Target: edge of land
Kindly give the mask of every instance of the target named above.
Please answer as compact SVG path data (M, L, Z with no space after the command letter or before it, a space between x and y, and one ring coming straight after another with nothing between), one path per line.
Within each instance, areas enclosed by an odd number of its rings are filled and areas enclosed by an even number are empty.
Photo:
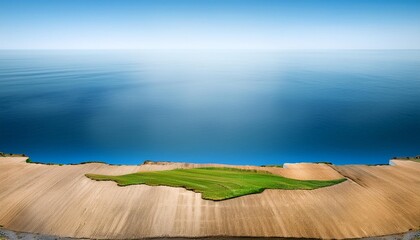
M13 231L0 226L0 240L16 240L20 239L29 240L88 240L88 238L81 238L63 237L52 235ZM269 240L320 240L320 238L301 238L279 237L246 237L224 236L207 236L205 237L175 237L143 238L125 239L128 240L135 240L139 239L150 240L191 240L198 239L221 240L226 240L230 239L241 240L251 240L249 239L262 240L266 239ZM347 240L359 239L368 240L420 240L420 230L412 230L407 232L389 235L378 236L361 238L348 238Z
M320 161L310 162L287 163L277 164L250 165L239 165L211 163L194 163L180 162L164 161L148 160L144 160L143 163L135 164L114 164L96 160L92 161L84 161L77 163L61 163L47 162L33 161L28 155L24 154L8 153L0 152L0 157L27 157L26 163L48 165L56 165L60 166L71 165L69 166L75 165L94 164L92 163L101 164L112 166L128 166L151 165L159 165L174 164L178 163L179 164L209 164L244 167L244 166L261 167L268 167L285 168L288 166L286 165L295 164L307 163L312 164L323 164L335 166L335 164L331 162ZM419 162L420 164L420 154L415 156L392 157L388 164L384 163L370 164L344 164L339 166L352 165L375 166L384 166L393 165L391 160L405 160Z
M322 163L323 166L317 166L313 163L311 164L300 164L304 171L313 167L317 167L333 169L343 176L349 179L351 183L346 185L347 187L354 186L353 188L358 191L367 188L372 188L381 187L377 181L371 179L377 173L383 172L387 174L386 177L391 177L398 176L401 169L405 169L411 172L410 179L418 182L417 176L411 175L419 170L417 163L420 163L420 156L408 157L391 158L387 166L375 165L365 165L361 164L344 166ZM6 226L18 231L11 230L0 225L0 240L11 239L24 239L28 240L33 239L56 239L60 240L67 239L88 239L90 238L82 238L86 236L95 239L105 239L100 236L80 235L71 235L65 234L57 236L53 235L47 233L56 234L50 231L32 231L27 228L15 228L9 225ZM61 171L68 171L65 169L82 172L82 169L101 169L108 165L114 167L108 167L110 170L119 172L124 171L129 168L125 167L120 168L114 165L101 162L88 162L77 164L64 164L69 165L98 164L92 165L73 167L69 166L65 167L54 166L46 167L33 165L33 167L29 166L31 162L25 162L26 155L20 154L6 154L0 153L0 162L2 157L16 157L25 169L44 169L47 173L48 169ZM410 226L405 229L400 229L394 232L386 231L382 233L393 233L386 235L363 234L360 236L370 236L361 238L352 238L352 236L342 237L339 239L408 239L413 239L420 240L420 227L419 222L415 220L415 224ZM135 234L133 238L128 237L127 239L169 239L173 240L178 239L227 239L322 239L320 238L279 237L249 236L236 236L234 234L229 236L219 235L203 235L199 237L185 237L174 235L171 237L163 234L164 237L150 237L146 236L137 238ZM164 165L171 165L182 168L182 167L193 168L200 164L177 163L171 162L155 162L149 160L140 165L127 165L130 166L137 166L148 171L157 167L167 167ZM412 215L419 211L414 209L406 208L404 213L400 213L401 216L411 217L415 219L419 219L420 215ZM284 169L277 166L265 166L271 171L282 171L290 168L294 168L296 164L285 164ZM403 193L407 191L414 191L420 186L416 185L409 185L414 187L409 190L404 190ZM262 168L262 166L236 166L239 167L249 167ZM60 181L61 177L57 175L55 180ZM389 183L384 179L386 184L399 185L389 182ZM369 172L368 178L362 175ZM50 165L52 164L36 163L42 165ZM395 172L390 169L394 167L395 164ZM31 232L19 232L18 230L27 231ZM331 229L332 232L338 229ZM286 237L291 235L282 235ZM66 236L75 236L73 237L64 237ZM120 239L124 239L123 235ZM35 233L40 232L43 234ZM397 232L404 231L401 233ZM370 181L364 182L366 180Z

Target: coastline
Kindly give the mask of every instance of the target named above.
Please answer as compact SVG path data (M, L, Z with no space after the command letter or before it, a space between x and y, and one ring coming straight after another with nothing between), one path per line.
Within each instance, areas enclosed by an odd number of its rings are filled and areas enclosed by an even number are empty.
M6 229L11 229L21 232L39 233L48 236L57 236L77 238L112 239L137 239L146 238L157 239L207 238L211 235L215 239L225 236L236 236L250 239L258 237L284 239L292 238L317 239L347 239L391 235L420 228L420 210L416 208L416 203L420 202L418 177L420 170L420 164L412 161L392 160L393 165L381 166L348 165L342 166L309 163L291 164L285 168L275 167L238 166L245 169L256 169L263 168L275 174L298 179L332 179L343 175L350 180L335 186L313 190L267 190L262 193L219 202L202 200L200 195L184 189L139 185L122 188L110 182L95 182L83 176L87 173L120 174L142 171L154 171L204 166L201 164L175 163L151 163L135 166L115 166L99 163L63 166L39 164L28 164L25 157L0 157L0 207L0 224Z
M11 240L23 239L28 240L84 240L88 238L79 238L63 237L50 235L31 233L23 232L19 232L6 229L0 227L0 239ZM220 240L226 240L230 239L241 240L251 240L249 239L261 240L321 240L316 238L297 238L275 237L245 237L223 236L209 236L205 237L193 238L179 237L173 237L151 238L141 238L147 240L192 240L197 239ZM420 230L416 230L403 233L388 235L370 237L360 238L355 239L372 240L418 240L420 237ZM345 240L352 240L356 238L350 238ZM129 240L135 240L134 238Z
M212 165L234 167L241 167L245 166L260 167L278 167L285 168L289 165L296 164L323 164L335 166L357 165L372 166L386 166L393 165L392 160L402 160L420 162L420 155L415 156L411 157L394 157L389 160L388 163L381 163L371 164L373 163L365 164L354 164L350 163L337 165L331 162L320 161L308 162L301 161L301 162L276 164L249 165L235 164L213 163L208 163L186 162L168 161L164 160L160 161L152 160L144 160L143 163L135 164L119 164L109 163L105 161L94 160L92 161L83 161L75 163L64 163L48 162L34 161L29 157L25 154L21 154L9 153L0 152L0 157L25 157L27 163L47 165L55 165L59 166L70 165L79 165L95 163L103 164L111 166L137 166L145 164L154 164L158 165L175 164L181 164L204 165Z

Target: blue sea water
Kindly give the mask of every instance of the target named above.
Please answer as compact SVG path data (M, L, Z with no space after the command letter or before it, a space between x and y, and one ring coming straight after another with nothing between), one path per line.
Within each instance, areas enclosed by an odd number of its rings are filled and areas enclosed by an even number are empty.
M139 164L146 159L203 163L207 162L237 164L272 164L288 162L328 161L336 164L365 163L387 163L392 156L420 155L420 51L411 50L273 51L181 50L149 51L0 51L0 152L27 153L35 162L76 163L84 161L102 161L119 164Z

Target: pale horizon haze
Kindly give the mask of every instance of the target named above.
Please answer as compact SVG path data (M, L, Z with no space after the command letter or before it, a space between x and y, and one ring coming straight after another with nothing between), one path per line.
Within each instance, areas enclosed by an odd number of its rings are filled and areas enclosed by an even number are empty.
M287 0L279 1L260 0L194 1L185 0L179 1L158 0L154 1L139 1L125 0L121 1L97 0L88 1L72 0L55 1L49 0L34 1L24 0L0 1L0 49L287 49L420 49L420 1L401 0L389 1L360 0L350 1L310 1L306 0L294 1Z

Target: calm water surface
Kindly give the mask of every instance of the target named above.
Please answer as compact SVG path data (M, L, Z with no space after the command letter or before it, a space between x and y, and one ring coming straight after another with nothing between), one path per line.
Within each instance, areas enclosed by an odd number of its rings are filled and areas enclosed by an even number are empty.
M390 157L420 154L420 51L0 51L0 152L26 153L35 161L62 163L73 163L94 160L123 164L138 164L147 159L158 160L239 164L268 164L288 162L330 161L336 164L361 163L386 163Z

